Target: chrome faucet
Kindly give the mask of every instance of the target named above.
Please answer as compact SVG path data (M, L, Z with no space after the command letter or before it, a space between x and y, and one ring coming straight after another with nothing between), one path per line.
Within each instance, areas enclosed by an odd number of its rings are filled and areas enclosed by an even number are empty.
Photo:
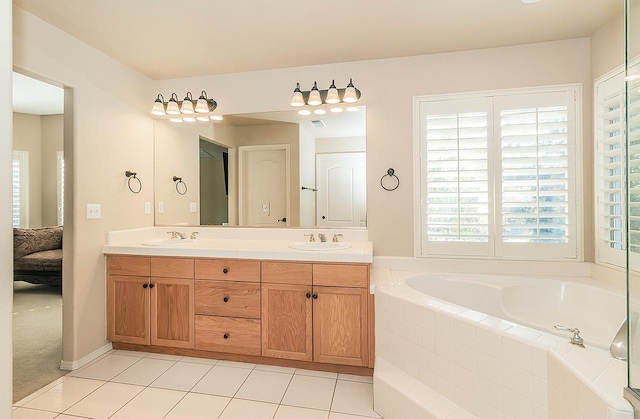
M309 236L309 242L315 242L315 238L313 233L309 234L304 234L305 238L307 236Z
M334 234L333 237L332 242L337 243L339 242L338 237L342 237L344 235L342 234Z
M196 240L197 237L196 237L199 233L194 231L194 232L191 233L190 238L192 240Z
M325 234L321 233L318 233L318 236L321 242L326 242L326 238Z
M171 239L177 239L178 237L181 239L185 239L187 238L186 235L180 232L176 231L169 231L166 233L171 234Z

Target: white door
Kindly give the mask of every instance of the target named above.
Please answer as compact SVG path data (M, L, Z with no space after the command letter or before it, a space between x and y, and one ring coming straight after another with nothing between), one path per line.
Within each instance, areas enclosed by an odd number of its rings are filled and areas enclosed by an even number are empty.
M240 161L239 174L239 199L240 225L278 227L283 227L289 225L289 150L288 145L277 145L273 146L251 146L239 147Z
M366 153L317 154L317 182L318 188L317 227L357 227L366 226Z

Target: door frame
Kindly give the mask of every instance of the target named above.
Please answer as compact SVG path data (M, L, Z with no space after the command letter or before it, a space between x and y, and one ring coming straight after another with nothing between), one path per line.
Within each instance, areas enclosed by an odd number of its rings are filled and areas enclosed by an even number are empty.
M246 226L246 219L244 211L245 205L245 185L247 181L244 172L246 164L247 154L252 152L273 151L285 150L285 198L286 214L285 216L287 220L285 224L288 228L290 226L291 194L290 186L291 182L290 177L291 172L290 161L290 144L275 144L271 145L238 146L238 224L241 226Z

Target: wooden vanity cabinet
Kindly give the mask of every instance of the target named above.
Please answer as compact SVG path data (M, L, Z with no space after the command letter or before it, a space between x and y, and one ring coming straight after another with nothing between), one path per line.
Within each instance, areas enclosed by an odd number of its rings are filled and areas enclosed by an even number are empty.
M194 348L194 302L193 259L183 258L128 256L109 256L107 260L108 272L108 336L111 341L115 342L183 348Z
M319 264L279 262L263 262L262 283L262 352L263 356L356 366L368 366L369 360L368 335L368 297L369 269L368 265Z

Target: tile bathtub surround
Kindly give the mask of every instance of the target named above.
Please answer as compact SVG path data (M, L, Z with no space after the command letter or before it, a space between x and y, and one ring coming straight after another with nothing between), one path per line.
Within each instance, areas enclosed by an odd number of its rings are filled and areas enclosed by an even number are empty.
M180 419L215 418L228 419L354 419L381 418L373 409L373 378L281 367L176 356L114 350L81 369L73 372L15 404L14 419L63 418L129 418L134 417Z
M394 286L376 289L376 367L374 377L375 406L381 414L400 408L409 411L418 409L423 417L448 417L435 415L432 409L423 403L414 403L434 392L463 413L482 418L506 417L532 419L543 418L624 419L631 418L628 403L621 398L626 363L611 358L606 351L595 348L581 349L568 344L565 339L488 316L421 295L406 296ZM563 381L557 381L559 367L546 358L554 356L565 372ZM603 408L605 416L594 415ZM386 364L389 371L379 369Z

